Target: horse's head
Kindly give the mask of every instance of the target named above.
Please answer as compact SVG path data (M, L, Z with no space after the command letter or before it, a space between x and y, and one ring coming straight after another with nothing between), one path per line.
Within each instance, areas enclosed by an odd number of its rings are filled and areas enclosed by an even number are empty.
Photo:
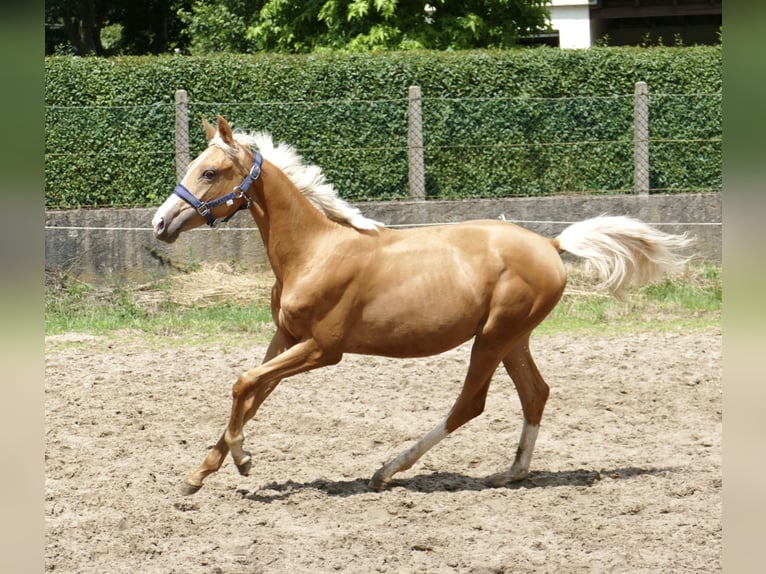
M247 191L260 172L261 156L237 142L227 121L220 114L217 118L217 128L213 127L203 116L202 120L209 145L206 150L190 163L183 179L173 192L157 210L151 222L156 238L169 243L175 241L181 232L206 223L213 227L218 221L226 220L239 210L249 206L251 201Z

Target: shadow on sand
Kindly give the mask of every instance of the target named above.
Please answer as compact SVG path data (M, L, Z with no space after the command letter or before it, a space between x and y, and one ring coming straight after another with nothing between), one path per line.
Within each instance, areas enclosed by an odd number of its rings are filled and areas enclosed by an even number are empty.
M658 476L666 476L674 469L668 468L642 468L629 467L616 469L589 470L541 471L533 472L524 480L499 486L492 485L489 481L489 477L473 477L455 473L435 473L419 475L408 478L392 480L386 490L378 491L367 486L369 479L361 478L345 481L336 481L319 479L309 482L295 482L290 480L280 483L272 482L254 491L243 489L236 491L245 499L265 503L287 499L300 492L308 490L318 491L330 496L344 497L377 492L383 494L388 490L394 490L399 488L422 493L468 491L480 491L494 489L518 490L525 489L564 487L590 487L604 478L623 480L645 475Z

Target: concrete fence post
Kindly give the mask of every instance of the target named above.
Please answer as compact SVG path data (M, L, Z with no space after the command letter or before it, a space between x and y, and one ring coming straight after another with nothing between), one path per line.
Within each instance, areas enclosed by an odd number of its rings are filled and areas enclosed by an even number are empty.
M175 91L175 139L176 151L175 155L177 180L179 181L183 178L190 160L189 141L188 104L188 95L186 90L180 89Z
M409 196L415 200L425 200L424 165L424 155L423 142L422 119L421 91L419 86L409 86L408 124L408 158Z
M640 81L635 84L634 113L634 193L648 196L650 187L649 174L649 106L648 87L646 82Z

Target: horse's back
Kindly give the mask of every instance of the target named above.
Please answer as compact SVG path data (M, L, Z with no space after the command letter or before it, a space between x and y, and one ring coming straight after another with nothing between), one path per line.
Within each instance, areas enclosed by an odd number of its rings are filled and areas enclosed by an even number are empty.
M400 230L381 229L380 253L397 258L410 257L421 266L438 265L481 268L483 276L487 273L515 273L534 283L556 283L565 280L563 264L553 241L546 237L512 223L494 220L474 220L460 223Z

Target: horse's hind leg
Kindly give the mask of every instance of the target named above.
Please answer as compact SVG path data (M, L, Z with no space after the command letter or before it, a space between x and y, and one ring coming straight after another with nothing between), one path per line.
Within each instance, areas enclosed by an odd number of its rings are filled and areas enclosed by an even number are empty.
M509 481L518 481L523 479L528 475L530 464L538 433L540 423L549 394L549 388L540 374L530 354L527 337L516 348L503 359L503 363L517 390L522 406L524 420L520 439L514 462L507 472L499 473L490 477L490 482L498 487Z
M371 488L379 489L384 488L395 474L411 467L422 455L456 429L483 412L487 393L493 374L500 361L499 353L481 337L477 337L472 348L471 360L462 391L445 419L431 431L409 448L379 469L373 476L369 484Z

